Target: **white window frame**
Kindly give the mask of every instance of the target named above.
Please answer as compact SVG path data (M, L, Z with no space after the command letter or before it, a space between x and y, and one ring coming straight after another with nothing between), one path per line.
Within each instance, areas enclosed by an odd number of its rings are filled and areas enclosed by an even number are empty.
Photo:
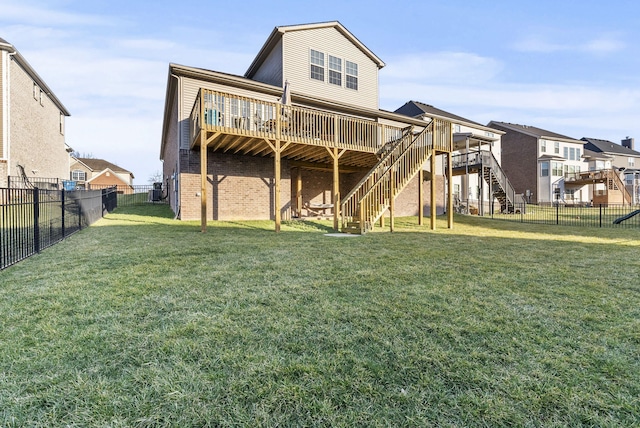
M347 60L345 60L345 72L346 76L345 81L345 87L348 89L357 90L359 89L358 74L358 64Z
M342 87L342 59L338 57L328 54L328 67L329 71L328 82L331 84Z
M543 177L548 177L550 174L550 163L547 161L544 161L540 162L540 176Z
M86 172L82 170L76 169L72 171L71 178L74 181L86 181Z
M314 80L325 81L325 53L312 49L310 49L310 78ZM318 68L314 71L314 67Z

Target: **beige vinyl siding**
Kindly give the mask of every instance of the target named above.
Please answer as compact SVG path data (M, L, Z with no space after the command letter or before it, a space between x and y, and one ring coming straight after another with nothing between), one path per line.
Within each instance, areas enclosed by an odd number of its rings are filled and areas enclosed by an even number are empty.
M334 28L330 27L308 30L287 32L283 34L284 46L284 79L289 80L292 92L333 100L344 103L378 110L378 67L369 57ZM310 78L310 53L311 49L324 53L325 71L325 77L324 82ZM342 86L330 84L328 79L329 61L329 55L342 59ZM358 64L358 90L346 89L346 60Z
M282 86L284 81L283 78L283 66L282 61L283 55L282 40L280 40L261 65L254 75L253 80L276 86Z
M180 118L181 134L181 140L180 149L187 149L190 147L189 134L189 118L197 95L200 88L208 89L236 95L273 102L278 102L280 97L274 96L269 96L262 93L248 90L235 88L220 84L188 78L183 78L183 94L180 101L183 103L182 113L183 117Z

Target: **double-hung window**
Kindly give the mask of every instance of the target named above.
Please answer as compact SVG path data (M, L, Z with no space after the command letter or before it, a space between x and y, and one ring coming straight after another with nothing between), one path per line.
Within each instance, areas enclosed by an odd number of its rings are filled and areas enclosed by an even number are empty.
M324 53L311 49L310 78L317 80L324 81L324 69L325 65L324 58Z
M541 162L541 177L548 177L549 175L549 162L545 161L543 162Z
M77 181L82 181L86 180L86 172L81 170L73 170L72 173L72 180Z
M346 88L351 89L358 90L358 64L347 60L345 61L346 65Z
M342 60L329 54L329 83L337 85L342 87Z

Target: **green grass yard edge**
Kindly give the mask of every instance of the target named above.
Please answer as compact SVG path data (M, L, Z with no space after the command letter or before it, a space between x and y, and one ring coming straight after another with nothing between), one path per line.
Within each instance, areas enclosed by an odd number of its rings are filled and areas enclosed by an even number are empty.
M346 240L325 236L332 222L285 222L282 233L273 233L273 222L210 222L207 233L200 233L198 222L176 222L166 206L124 207L61 243L0 273L0 426L593 426L632 426L640 424L640 315L637 252L640 242L639 231L531 225L460 216L451 231L439 217L436 231L417 226L417 218L397 218L395 234L381 229L361 237Z

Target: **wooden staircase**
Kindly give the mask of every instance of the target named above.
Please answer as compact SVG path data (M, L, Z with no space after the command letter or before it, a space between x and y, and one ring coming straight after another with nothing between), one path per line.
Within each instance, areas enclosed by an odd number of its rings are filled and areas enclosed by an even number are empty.
M435 119L423 128L417 130L413 127L405 128L400 138L384 145L380 153L381 159L341 202L342 225L341 230L347 233L363 234L373 229L374 225L391 205L392 201L418 172L433 153L433 150L451 151L451 122Z

